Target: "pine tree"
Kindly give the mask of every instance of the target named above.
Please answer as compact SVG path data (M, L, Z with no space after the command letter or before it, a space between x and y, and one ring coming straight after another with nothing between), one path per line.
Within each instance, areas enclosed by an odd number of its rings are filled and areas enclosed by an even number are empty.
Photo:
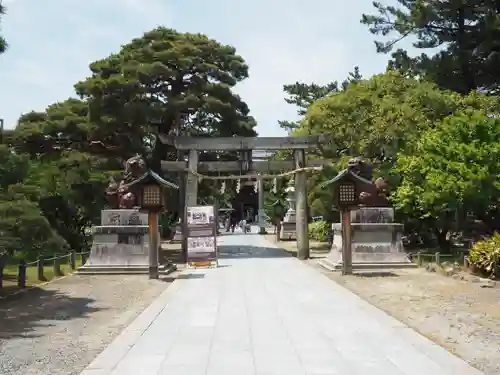
M0 35L0 54L5 52L7 48L8 45L5 39ZM0 23L1 21L1 17L5 14L6 8L0 3Z
M392 53L392 58L389 62L389 69L397 69L409 76L429 79L437 83L439 87L463 93L467 93L478 88L490 92L495 92L500 82L500 41L498 43L500 19L500 2L496 0L474 0L470 1L460 0L438 1L410 0L397 0L400 6L387 6L377 2L374 5L378 13L377 15L363 15L361 22L369 26L372 34L384 36L395 33L396 37L384 42L376 41L377 52L390 53L401 40L410 37L416 38L413 46L428 52L412 58L404 49L398 49Z

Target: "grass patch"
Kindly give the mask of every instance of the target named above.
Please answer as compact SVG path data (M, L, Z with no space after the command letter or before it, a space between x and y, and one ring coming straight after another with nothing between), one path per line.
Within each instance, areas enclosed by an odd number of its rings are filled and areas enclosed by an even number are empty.
M316 252L324 252L328 253L329 252L331 248L329 244L326 242L311 242L310 245L310 250Z
M45 282L50 281L71 273L75 271L71 269L68 258L64 258L60 261L64 262L60 264L61 276L55 276L53 264L46 264L43 268L43 272L44 280L38 280L38 272L36 264L31 264L26 267L26 287L28 288ZM4 268L3 275L3 287L0 291L0 295L6 295L15 292L20 289L17 285L18 273L18 265L8 265ZM81 256L76 256L76 268L80 267L82 264Z
M330 247L328 243L324 242L315 241L310 239L309 241L309 245L311 256L316 258L325 256L330 252ZM267 235L266 239L272 243L277 244L281 249L294 256L297 256L297 245L296 241L276 241L276 235Z

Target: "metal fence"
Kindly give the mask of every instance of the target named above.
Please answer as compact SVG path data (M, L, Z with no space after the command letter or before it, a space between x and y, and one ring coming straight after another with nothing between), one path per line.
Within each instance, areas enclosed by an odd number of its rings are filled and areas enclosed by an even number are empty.
M410 254L411 260L417 264L418 266L422 266L429 263L434 263L440 265L444 262L457 262L467 268L469 265L468 258L465 252L458 252L450 254L448 253L444 254L439 252L432 253L416 252L417 253Z

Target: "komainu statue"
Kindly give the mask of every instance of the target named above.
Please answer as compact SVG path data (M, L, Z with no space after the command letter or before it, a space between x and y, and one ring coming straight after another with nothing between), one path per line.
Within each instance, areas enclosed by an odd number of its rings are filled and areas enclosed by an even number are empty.
M108 208L113 209L117 209L119 206L119 184L114 177L111 177L109 184L105 191L107 203Z
M147 171L146 163L143 157L137 154L137 155L128 159L125 163L125 167L123 183L128 184L133 181L144 175Z
M348 169L353 173L371 183L371 185L367 185L359 195L360 203L366 206L379 207L384 207L391 206L388 199L389 189L388 183L381 177L377 178L374 183L372 182L373 178L373 166L360 157L356 157L348 161Z
M372 181L373 175L373 166L365 161L362 157L357 157L350 159L348 162L347 168L352 172L368 181Z
M112 178L106 190L106 195L109 209L131 209L138 205L136 194L127 187L127 185L144 175L147 171L146 164L142 156L138 155L132 157L125 162L125 167L123 175L123 179L119 182L114 178Z

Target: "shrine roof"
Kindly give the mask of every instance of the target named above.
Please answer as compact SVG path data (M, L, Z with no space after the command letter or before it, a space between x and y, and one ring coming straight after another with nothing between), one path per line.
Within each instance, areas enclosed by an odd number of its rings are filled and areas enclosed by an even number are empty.
M373 185L373 182L362 177L357 174L352 172L349 168L347 168L342 171L336 176L334 178L324 182L320 185L322 189L323 188L336 183L340 181L345 178L351 178L363 184Z
M150 170L149 171L145 173L141 176L137 178L137 179L126 184L122 187L128 188L141 183L144 184L153 181L157 183L163 187L175 189L179 189L178 185L164 179L156 173Z

